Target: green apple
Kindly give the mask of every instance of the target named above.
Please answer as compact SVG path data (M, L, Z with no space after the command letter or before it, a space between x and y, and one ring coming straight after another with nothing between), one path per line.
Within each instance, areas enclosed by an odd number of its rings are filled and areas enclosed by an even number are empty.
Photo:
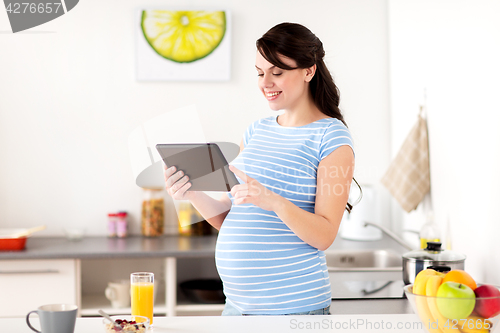
M469 287L463 284L449 281L441 284L438 289L436 302L438 309L444 317L458 320L466 318L473 312L476 300L474 291Z

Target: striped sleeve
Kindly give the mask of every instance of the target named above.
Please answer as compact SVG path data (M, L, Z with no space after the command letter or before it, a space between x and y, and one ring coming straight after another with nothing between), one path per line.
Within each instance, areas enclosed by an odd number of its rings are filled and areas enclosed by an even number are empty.
M339 120L335 120L330 126L328 126L324 133L320 147L320 160L324 159L327 156L334 151L339 147L345 145L349 146L354 150L352 139L350 132L346 126Z
M258 121L256 121L254 122L248 126L244 134L244 135L243 139L244 143L245 148L248 144L248 143L253 135L255 128L255 126Z

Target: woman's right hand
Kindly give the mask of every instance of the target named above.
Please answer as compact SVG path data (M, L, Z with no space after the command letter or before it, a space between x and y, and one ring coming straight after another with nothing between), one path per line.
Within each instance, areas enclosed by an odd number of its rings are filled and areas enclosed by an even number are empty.
M168 193L173 199L178 200L188 200L193 192L188 190L191 186L191 182L189 182L189 177L185 175L182 170L177 171L174 165L168 168L165 164L164 166L164 174L166 185L166 189Z

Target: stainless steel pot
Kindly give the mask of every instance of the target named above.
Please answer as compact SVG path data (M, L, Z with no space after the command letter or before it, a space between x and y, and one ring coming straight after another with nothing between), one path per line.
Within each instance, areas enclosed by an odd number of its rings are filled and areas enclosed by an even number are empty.
M449 267L449 269L464 269L464 263L466 256L457 252L441 249L441 242L427 242L427 248L413 251L403 254L403 280L405 285L413 283L417 274L422 270L432 267L438 270L448 270L442 267Z

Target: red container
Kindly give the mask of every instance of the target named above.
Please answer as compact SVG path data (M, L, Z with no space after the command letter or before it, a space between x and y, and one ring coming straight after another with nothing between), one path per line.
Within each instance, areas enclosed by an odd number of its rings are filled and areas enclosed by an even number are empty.
M28 237L21 237L17 238L0 238L0 251L19 251L24 249L26 244L27 238Z

